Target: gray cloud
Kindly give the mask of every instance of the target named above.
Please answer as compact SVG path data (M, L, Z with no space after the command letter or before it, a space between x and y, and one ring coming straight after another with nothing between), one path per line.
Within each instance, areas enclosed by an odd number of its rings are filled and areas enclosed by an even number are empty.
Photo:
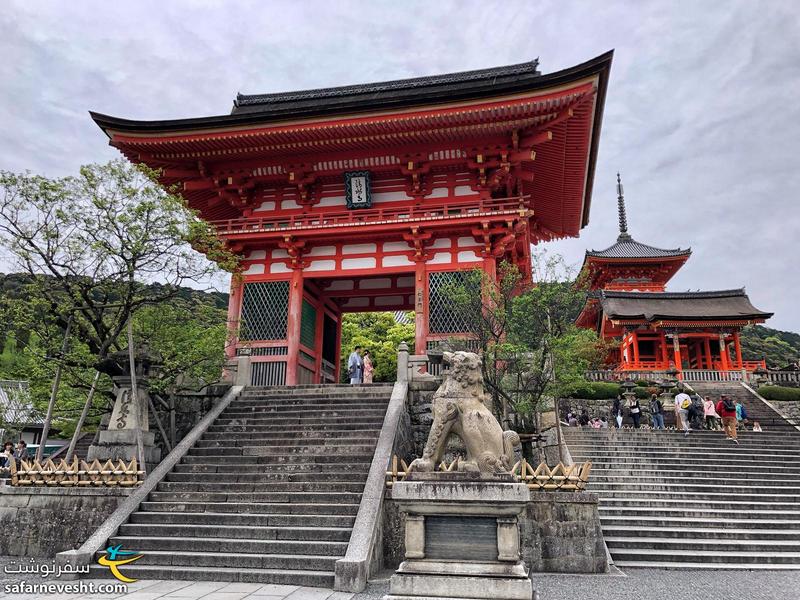
M166 118L228 113L235 92L267 92L371 81L508 64L540 57L544 72L571 66L612 48L616 48L600 146L591 222L580 238L549 245L573 262L581 262L584 249L610 246L616 235L614 177L620 169L625 180L631 232L638 240L664 247L692 246L694 255L670 285L673 290L746 286L757 307L777 312L770 325L800 331L798 258L800 155L800 12L795 2L565 2L216 2L210 1L113 3L105 2L25 2L9 2L0 13L0 82L0 168L58 175L73 173L80 164L108 160L116 155L87 115L89 109L132 118Z

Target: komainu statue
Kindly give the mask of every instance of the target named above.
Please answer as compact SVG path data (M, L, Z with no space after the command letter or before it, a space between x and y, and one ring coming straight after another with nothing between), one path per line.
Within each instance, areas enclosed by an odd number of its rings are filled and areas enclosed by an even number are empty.
M453 353L447 352L443 354L443 362L450 367L441 386L434 394L432 406L433 420L422 458L414 459L409 471L427 472L434 471L442 459L449 435L454 434L461 438L466 448L466 460L459 460L458 470L483 474L503 474L509 472L514 462L514 448L520 444L519 436L513 431L504 431L489 408L491 399L484 391L480 357L474 353L458 351Z

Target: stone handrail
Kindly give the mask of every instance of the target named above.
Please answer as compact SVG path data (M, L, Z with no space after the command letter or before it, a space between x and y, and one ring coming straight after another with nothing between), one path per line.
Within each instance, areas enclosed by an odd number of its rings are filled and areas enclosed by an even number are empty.
M345 556L335 562L335 578L334 589L338 591L359 592L365 589L369 575L380 565L383 550L380 546L382 526L382 511L385 492L385 478L386 470L392 456L399 427L405 408L408 391L408 374L409 364L408 349L405 343L401 343L398 352L398 372L397 381L394 385L368 475Z
M228 392L157 466L135 490L78 549L61 552L56 555L56 560L59 565L69 564L75 567L89 565L95 553L101 550L106 541L115 535L120 527L140 505L205 432L218 417L243 390L243 386L234 386ZM61 578L77 578L77 574L73 576L65 575Z

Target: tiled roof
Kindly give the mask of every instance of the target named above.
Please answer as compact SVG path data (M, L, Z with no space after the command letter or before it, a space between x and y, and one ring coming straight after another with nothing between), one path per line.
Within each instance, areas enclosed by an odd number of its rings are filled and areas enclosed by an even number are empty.
M505 66L453 73L380 82L297 91L248 95L239 93L234 102L234 114L241 107L253 105L273 104L300 100L333 98L337 97L390 92L442 85L462 84L479 81L495 81L499 78L513 76L539 76L538 59L532 61Z
M753 306L744 289L696 292L629 292L601 291L600 300L604 314L611 319L642 319L647 321L666 320L742 320L767 319L774 314L762 311Z
M655 258L689 256L691 253L691 249L663 249L638 242L628 235L620 235L617 242L608 248L599 251L593 250L586 252L586 256L602 258Z

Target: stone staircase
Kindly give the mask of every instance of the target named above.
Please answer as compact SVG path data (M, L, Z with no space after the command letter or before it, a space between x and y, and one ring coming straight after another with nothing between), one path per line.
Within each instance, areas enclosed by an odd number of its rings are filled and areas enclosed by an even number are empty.
M335 560L344 557L390 396L391 386L350 386L329 385L273 388L247 388L219 417L108 543L144 553L143 558L121 569L133 578L233 581L302 585L333 588ZM93 565L90 576L108 576L108 569Z
M588 490L599 494L601 523L606 542L615 564L622 567L636 567L760 569L800 569L800 432L793 428L765 425L763 433L740 432L738 446L726 440L722 432L694 431L688 436L676 431L596 430L589 428L564 428L564 435L575 462L590 460L594 463ZM762 404L765 418L777 414L741 387L748 396L745 404L751 414L761 415ZM715 396L726 392L716 388L697 391Z

